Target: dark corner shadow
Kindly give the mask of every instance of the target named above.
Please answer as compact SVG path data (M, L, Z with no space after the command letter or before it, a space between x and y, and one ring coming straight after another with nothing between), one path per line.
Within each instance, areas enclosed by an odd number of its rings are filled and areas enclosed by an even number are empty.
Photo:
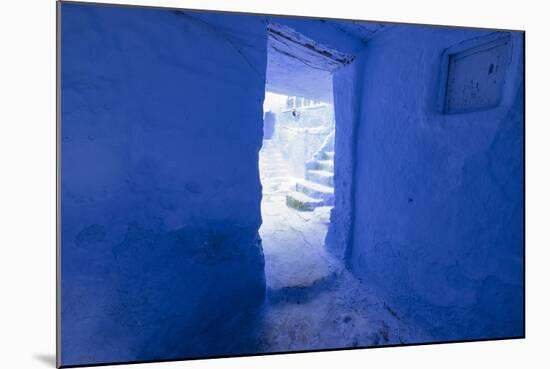
M50 367L56 367L56 359L55 354L35 354L34 353L33 358L42 363L49 366Z

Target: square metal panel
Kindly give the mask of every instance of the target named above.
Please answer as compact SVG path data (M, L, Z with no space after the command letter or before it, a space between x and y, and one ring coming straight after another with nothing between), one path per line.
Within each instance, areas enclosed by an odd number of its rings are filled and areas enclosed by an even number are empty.
M448 73L445 100L445 113L460 113L478 111L493 108L499 105L502 95L502 91L506 81L506 73L511 57L511 41L509 37L505 37L449 55Z

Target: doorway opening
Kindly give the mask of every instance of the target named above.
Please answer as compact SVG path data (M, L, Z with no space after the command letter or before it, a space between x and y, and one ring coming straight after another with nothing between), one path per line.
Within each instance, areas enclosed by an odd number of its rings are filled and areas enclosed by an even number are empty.
M357 64L352 64L353 58L326 47L289 28L271 23L268 27L268 54L266 90L264 104L264 138L259 160L260 175L263 191L261 210L263 221L259 231L264 252L267 299L258 325L256 341L263 352L278 352L288 350L310 350L331 347L366 346L410 341L412 334L418 337L369 287L347 270L344 264L345 257L337 254L332 243L336 238L338 243L348 245L344 227L351 218L351 199L341 201L353 180L350 168L353 164L354 152L350 134L359 97L353 80L348 73L354 75ZM325 246L325 239L330 228L329 241L330 253ZM314 37L319 33L309 32Z
M288 297L293 291L317 286L329 281L341 268L340 263L325 250L324 244L330 220L330 211L334 204L334 148L335 126L332 85L331 60L306 45L311 45L312 41L293 31L282 26L271 24L269 28L267 78L264 106L264 131L263 144L260 154L260 175L263 189L262 208L262 224L260 231L265 259L265 267L268 297L275 300Z

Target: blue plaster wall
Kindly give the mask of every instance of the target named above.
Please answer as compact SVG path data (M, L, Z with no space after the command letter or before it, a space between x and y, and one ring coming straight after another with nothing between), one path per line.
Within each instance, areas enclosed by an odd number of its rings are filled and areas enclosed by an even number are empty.
M354 217L347 261L352 271L382 295L399 315L426 327L436 340L474 339L519 336L524 335L523 284L523 184L523 34L512 32L512 58L507 71L501 102L496 108L465 114L443 114L439 103L441 80L446 74L442 67L444 50L463 41L489 35L487 31L409 26L392 26L370 41L355 63L364 63L360 116L356 132L354 202ZM339 159L336 152L337 176ZM337 127L337 141L341 136Z
M242 353L236 342L249 327L244 323L235 325L235 320L263 302L265 283L261 245L259 238L261 187L258 170L258 153L262 140L262 107L265 84L266 56L266 20L262 17L169 11L165 10L62 4L61 9L61 291L61 365L68 365L123 361L164 359ZM233 322L232 340L218 336L224 322Z
M262 140L262 113L267 52L266 17L68 4L61 4L61 365L253 353L258 349L245 337L254 331L253 310L263 303L265 284L263 258L259 237L261 188L258 170L258 153ZM332 24L328 29L319 22L290 19L281 22L324 44L357 56L354 62L333 72L336 126L335 201L326 247L345 259L348 266L389 304L398 317L427 328L435 340L490 338L523 335L523 134L522 35L512 34L513 50L501 103L494 109L464 114L442 114L440 103L442 65L445 49L489 33L485 31L408 26L387 26L366 44Z
M353 222L354 202L354 193L353 188L355 181L354 174L357 128L360 122L360 115L362 103L364 63L363 58L358 58L348 66L340 68L333 73L334 112L336 128L335 130L334 185L335 206L331 209L330 222L325 242L326 248L333 254L341 258L345 258L346 254L350 249Z

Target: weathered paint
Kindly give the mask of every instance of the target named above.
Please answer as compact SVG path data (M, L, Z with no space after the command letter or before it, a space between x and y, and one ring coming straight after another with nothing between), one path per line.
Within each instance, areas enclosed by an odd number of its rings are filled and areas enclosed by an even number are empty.
M264 95L266 62L266 22L259 17L71 4L62 4L61 145L61 230L61 365L176 358L240 353L233 340L226 341L216 333L228 322L252 307L262 304L265 286L263 257L259 238L261 187L258 170L258 154L262 138L262 104ZM241 338L248 329L244 322L234 328L233 335Z
M444 114L439 105L441 79L446 77L448 71L441 68L445 50L464 41L489 36L488 31L411 26L394 26L370 41L361 57L365 62L362 80L361 115L356 137L354 200L352 240L347 260L353 271L383 296L402 314L408 315L431 331L435 340L492 338L524 335L523 316L523 207L523 34L511 32L511 61L506 71L502 97L497 107L472 113ZM471 63L470 68L486 68L485 63ZM338 200L338 181L335 194ZM337 115L337 141L339 136ZM337 151L336 172L339 161Z

